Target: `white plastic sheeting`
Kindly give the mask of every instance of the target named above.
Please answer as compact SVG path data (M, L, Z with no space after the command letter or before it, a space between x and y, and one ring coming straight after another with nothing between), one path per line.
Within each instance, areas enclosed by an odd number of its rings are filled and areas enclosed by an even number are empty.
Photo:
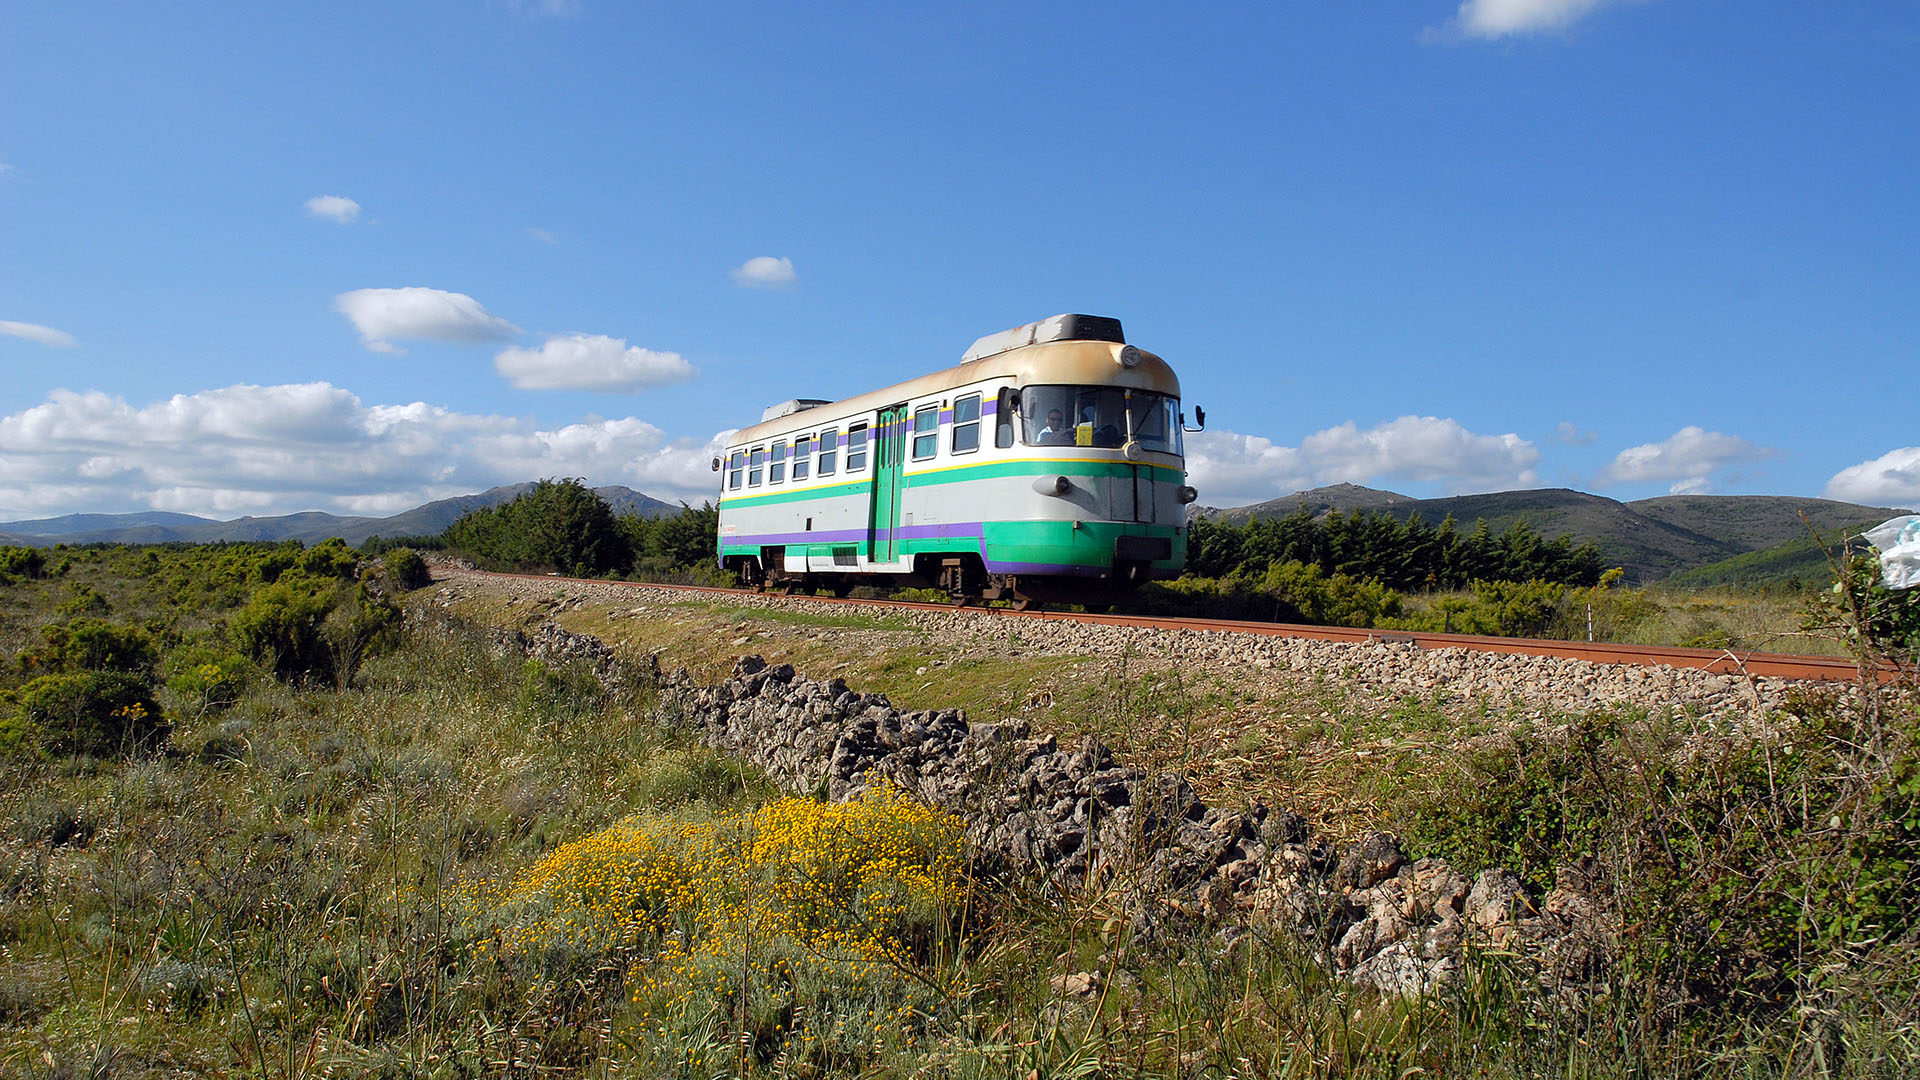
M1863 537L1879 551L1882 570L1882 582L1889 589L1903 589L1920 586L1920 515L1908 515L1892 519L1867 531Z

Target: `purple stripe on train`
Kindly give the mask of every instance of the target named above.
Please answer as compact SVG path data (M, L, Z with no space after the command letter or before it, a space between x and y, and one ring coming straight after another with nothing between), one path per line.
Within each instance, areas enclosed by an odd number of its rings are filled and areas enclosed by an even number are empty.
M779 545L864 543L868 537L867 529L850 530L830 530L723 537L722 542L730 546L770 546Z
M791 533L757 534L722 538L729 545L767 546L781 545L865 543L869 538L868 529L828 530ZM947 538L981 539L984 535L982 522L907 526L873 531L873 539L885 541L891 533L894 540L935 539Z

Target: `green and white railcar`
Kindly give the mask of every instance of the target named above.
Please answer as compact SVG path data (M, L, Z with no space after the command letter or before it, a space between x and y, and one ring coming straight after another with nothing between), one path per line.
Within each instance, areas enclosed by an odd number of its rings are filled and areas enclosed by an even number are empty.
M1187 508L1197 495L1186 483L1179 381L1161 357L1125 343L1118 319L1062 315L979 339L955 367L841 401L796 400L768 409L761 423L738 432L715 467L721 472L718 561L748 582L845 589L864 581L944 587L955 598L1096 599L1107 589L1178 574L1185 560Z

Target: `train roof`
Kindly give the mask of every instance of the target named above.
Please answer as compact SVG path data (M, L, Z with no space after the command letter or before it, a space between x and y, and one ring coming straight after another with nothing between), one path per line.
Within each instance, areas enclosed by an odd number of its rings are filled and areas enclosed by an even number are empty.
M730 447L844 421L897 403L908 402L987 380L1011 377L1020 386L1053 384L1114 386L1148 390L1179 397L1178 377L1160 356L1121 342L1118 320L1066 314L978 340L956 366L835 402L807 407L803 412L774 417L739 431L729 441ZM997 347L1000 342L1017 342L1022 334L1111 332L1111 339L1056 339ZM1074 320L1095 320L1112 326L1110 331L1098 330L1097 325Z

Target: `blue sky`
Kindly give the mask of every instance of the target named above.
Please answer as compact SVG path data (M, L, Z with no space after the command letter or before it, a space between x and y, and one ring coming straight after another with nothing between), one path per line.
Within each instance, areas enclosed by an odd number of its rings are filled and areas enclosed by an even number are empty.
M778 399L844 396L950 364L978 336L1066 310L1119 316L1131 341L1167 357L1210 422L1189 456L1203 503L1230 506L1342 480L1422 495L1566 485L1628 500L1678 491L1820 495L1901 507L1920 503L1920 4L1590 0L1228 5L705 5L439 0L435 3L9 5L0 23L0 520L82 511L174 510L220 517L311 509L380 514L499 483L570 474L696 502L711 491L710 444Z

